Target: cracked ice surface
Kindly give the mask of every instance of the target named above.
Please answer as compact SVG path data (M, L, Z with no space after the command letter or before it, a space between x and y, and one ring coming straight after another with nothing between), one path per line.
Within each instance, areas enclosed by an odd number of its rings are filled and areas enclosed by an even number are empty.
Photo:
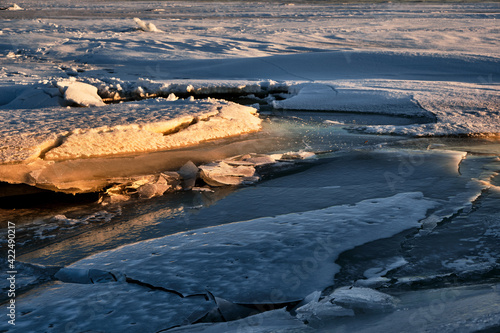
M357 245L381 238L388 237L407 229L420 226L419 221L424 218L427 210L435 206L434 202L424 198L421 193L403 193L390 197L363 201L355 205L337 206L301 213L286 214L271 218L264 218L187 232L135 244L95 255L75 263L72 267L116 270L132 278L180 292L184 295L202 293L207 290L220 297L239 303L276 303L299 300L314 290L320 290L331 284L338 268L334 261L338 254ZM405 211L405 220L399 218L399 211Z
M179 100L170 102L162 98L138 102L112 105L96 108L15 110L1 111L1 155L3 163L23 162L40 156L43 150L49 148L58 138L63 140L61 145L46 152L44 157L50 160L89 157L169 149L196 144L203 141L221 138L260 130L260 120L254 115L255 109L228 102L214 100L192 101ZM182 126L186 126L185 130L169 135L163 135ZM200 120L207 120L195 124L189 125Z
M180 298L174 294L157 291L152 291L144 287L122 283L88 285L57 283L47 288L42 294L31 295L29 303L26 298L19 299L19 305L23 308L23 312L16 323L16 329L25 332L33 332L42 330L46 332L83 331L90 331L112 332L119 326L121 332L136 332L139 326L142 332L153 332L179 325L185 325L200 318L214 307L214 302L206 301L204 297ZM51 304L52 309L47 313L47 304Z
M264 218L191 231L137 243L94 255L73 264L68 268L95 269L118 272L129 278L158 287L176 291L184 295L205 294L207 290L216 296L234 302L246 304L280 303L301 300L314 290L321 290L331 284L339 267L333 262L340 253L355 246L377 239L391 236L406 229L420 226L419 222L436 203L423 197L421 193L400 193L392 197L366 200L354 205L335 206L320 210L282 215L272 218ZM44 313L42 304L51 302L51 310L62 320L53 320L54 325L65 322L74 322L79 329L101 329L103 324L123 327L123 319L120 314L128 313L139 298L142 311L147 312L159 302L155 313L162 313L163 319L134 316L126 319L128 325L152 322L155 326L161 321L165 327L172 327L186 316L184 302L190 302L190 298L180 298L171 293L148 292L147 288L140 291L138 287L119 283L87 285L58 284L48 289L22 298L19 303L33 311L23 316L22 323L28 327L50 324L38 313ZM74 310L77 305L92 304L101 297L109 297L113 295L111 303L99 302L105 310L97 312L93 321L82 320L85 314ZM405 211L405 219L400 219L400 211ZM69 294L72 301L55 301L66 299ZM178 309L166 315L161 312ZM151 331L146 325L145 331Z

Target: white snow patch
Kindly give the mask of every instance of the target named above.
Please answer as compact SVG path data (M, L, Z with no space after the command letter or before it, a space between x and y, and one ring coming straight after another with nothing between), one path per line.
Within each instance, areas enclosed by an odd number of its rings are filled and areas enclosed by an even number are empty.
M16 4L13 4L5 8L3 8L3 10L14 11L24 10L25 9Z
M8 110L9 109L31 109L53 107L60 107L62 100L62 96L57 88L40 88L29 87L25 88L19 88L17 89L15 98L8 103L0 107L2 109Z

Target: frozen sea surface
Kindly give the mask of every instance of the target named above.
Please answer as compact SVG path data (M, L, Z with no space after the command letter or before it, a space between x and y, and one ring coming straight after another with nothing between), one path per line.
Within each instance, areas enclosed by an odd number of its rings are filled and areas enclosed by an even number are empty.
M500 173L499 3L410 3L259 2L95 1L61 2L20 1L0 12L0 232L2 274L8 271L8 221L16 225L16 297L9 296L10 280L2 279L0 332L494 332L500 330L500 246ZM6 308L15 298L15 310Z

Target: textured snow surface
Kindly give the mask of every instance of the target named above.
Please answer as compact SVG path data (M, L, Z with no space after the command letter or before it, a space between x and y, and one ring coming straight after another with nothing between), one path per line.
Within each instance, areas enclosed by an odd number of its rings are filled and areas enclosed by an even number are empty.
M81 12L85 5L51 2L51 6L26 1L20 5L27 10L18 12L2 11L3 15L19 15L29 18L37 13L42 17L31 20L13 20L0 29L3 39L0 72L0 103L5 107L16 100L9 108L56 105L57 96L47 90L51 81L72 77L99 88L101 93L109 98L134 93L139 96L161 92L222 93L226 92L255 93L278 87L288 93L284 100L274 102L275 107L287 109L329 110L431 116L437 120L436 124L399 127L390 125L359 128L368 133L390 133L414 135L478 134L499 133L499 58L498 3L464 4L408 4L346 5L331 4L313 5L300 3L291 6L275 3L248 4L244 2L214 3L142 2L138 7L133 3L93 3L91 9L107 19L97 19ZM33 93L29 99L21 93L30 86ZM82 15L85 19L69 20Z
M170 101L162 98L122 104L117 104L94 108L70 108L6 110L0 110L2 117L0 129L2 144L1 155L3 163L21 162L40 157L49 160L89 157L169 149L192 145L205 141L258 131L260 127L260 119L255 116L255 109L228 102L213 100L189 101L184 100ZM52 146L56 146L41 156L41 152Z
M203 125L195 124L174 135L161 136L166 131L146 129L145 124L166 121L146 115L154 102L126 102L119 106L102 106L102 99L119 100L124 96L141 98L172 93L196 94L264 94L274 90L283 93L280 100L268 100L274 107L287 110L343 111L427 117L436 121L428 124L402 125L357 126L357 130L367 133L423 136L461 134L496 134L500 132L500 94L498 89L499 65L498 4L411 5L401 4L359 5L285 6L278 4L214 3L192 4L146 2L136 9L133 3L93 4L93 12L111 16L105 20L93 18L87 14L80 20L70 20L83 6L54 1L50 7L24 1L20 6L27 10L16 13L28 18L36 13L53 17L30 20L13 20L1 28L3 52L0 61L1 148L0 161L4 163L28 162L40 156L54 160L145 152L198 144L199 142L258 130L257 120L248 116L248 112L235 112L226 108ZM173 112L174 106L167 107L170 120L185 124L193 107L184 102ZM91 105L93 110L61 109L57 105ZM213 113L213 106L197 104L199 113ZM136 15L119 17L133 8ZM1 15L16 15L8 10Z
M278 109L297 110L326 110L364 112L379 112L384 114L413 115L417 116L427 114L412 99L413 97L411 93L406 93L376 90L337 89L333 86L321 84L303 84L296 87L292 87L289 91L297 91L296 95L285 100L281 101L274 101L273 106Z
M46 159L51 160L102 156L119 154L158 151L195 145L205 141L231 137L260 130L260 120L255 114L255 109L232 103L224 103L218 104L214 101L209 108L198 117L188 116L181 117L177 114L170 122L163 122L149 123L143 126L138 126L134 124L126 126L120 125L112 127L99 128L79 132L71 135L59 146L46 153ZM185 112L181 107L181 112Z

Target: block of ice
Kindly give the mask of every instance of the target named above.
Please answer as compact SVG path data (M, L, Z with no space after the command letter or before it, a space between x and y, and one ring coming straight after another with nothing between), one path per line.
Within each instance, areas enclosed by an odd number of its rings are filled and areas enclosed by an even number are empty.
M101 106L105 105L101 98L98 94L98 88L86 83L74 81L64 81L57 84L60 90L64 92L64 98L68 103L86 107L93 106Z
M191 161L189 161L181 167L178 172L179 174L182 178L182 187L185 189L190 189L194 186L199 172L199 168Z
M216 162L206 165L200 166L200 176L206 183L212 186L237 185L244 183L249 183L257 181L259 177L255 175L255 167L246 165L232 166L224 162Z
M387 294L375 290L370 288L358 287L341 287L336 290L326 298L327 301L345 308L360 312L385 312L394 310L397 302L396 298Z

